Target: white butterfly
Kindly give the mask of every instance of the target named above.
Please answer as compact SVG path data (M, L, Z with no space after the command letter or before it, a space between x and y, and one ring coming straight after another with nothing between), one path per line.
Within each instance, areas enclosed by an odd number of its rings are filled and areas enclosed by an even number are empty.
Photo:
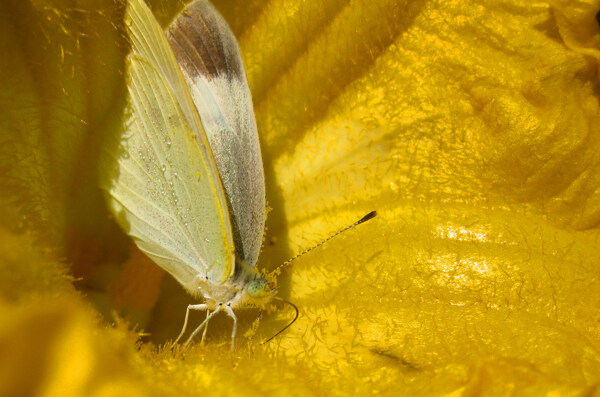
M104 148L103 186L112 212L119 223L134 240L138 247L182 284L191 295L204 298L204 304L189 305L180 337L185 333L190 310L207 310L206 320L192 332L185 345L203 328L205 336L207 321L223 310L233 319L232 350L238 324L233 309L247 307L263 307L271 300L276 298L266 279L255 269L263 237L266 210L264 173L251 97L239 48L232 32L217 11L206 0L197 0L189 4L164 33L143 0L131 0L126 20L132 47L127 62L129 110L126 130L119 142L108 142ZM373 211L360 220L286 262L283 266L338 234L375 216Z
M128 127L119 145L106 145L105 152L110 155L105 186L111 209L120 224L134 240L138 247L180 282L191 295L204 297L205 303L187 307L207 311L207 320L194 333L187 342L216 314L223 310L234 319L232 346L234 342L237 323L233 308L262 305L272 297L265 280L255 269L262 241L265 219L265 198L264 175L255 119L242 59L235 38L224 20L208 2L200 0L192 3L175 19L166 36L143 0L134 0L130 2L127 20L132 48L127 60L130 101Z

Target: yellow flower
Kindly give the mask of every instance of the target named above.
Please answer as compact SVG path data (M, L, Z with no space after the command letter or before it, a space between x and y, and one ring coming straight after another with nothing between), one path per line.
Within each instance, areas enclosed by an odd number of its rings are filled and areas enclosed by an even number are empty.
M258 337L229 353L230 320L224 316L211 324L206 346L195 345L184 354L159 347L178 334L186 304L194 303L169 276L138 254L107 212L97 181L99 146L109 133L121 130L126 102L125 61L129 48L124 21L126 4L116 0L95 0L82 5L46 0L32 3L10 0L0 6L0 190L0 395L90 395L312 394L489 395L593 394L600 381L600 257L597 248L600 209L598 71L600 31L595 18L600 1L500 2L364 0L354 2L298 0L214 2L236 32L243 53L254 100L265 163L269 212L266 241L258 267L271 268L373 209L380 216L294 262L280 279L280 293L300 308L300 318L290 329L268 344L259 345ZM293 315L284 308L260 321L258 335L267 338ZM152 8L165 27L182 4L161 0ZM248 330L256 313L248 312L239 325Z

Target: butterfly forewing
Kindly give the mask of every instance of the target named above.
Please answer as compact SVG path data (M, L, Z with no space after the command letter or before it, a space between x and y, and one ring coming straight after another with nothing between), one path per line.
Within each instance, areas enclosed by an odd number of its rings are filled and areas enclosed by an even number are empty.
M250 92L240 51L234 36L224 19L207 1L197 0L188 5L168 29L167 37L189 88L208 138L228 201L237 256L252 266L256 264L261 247L265 221L265 189L264 174L257 130Z

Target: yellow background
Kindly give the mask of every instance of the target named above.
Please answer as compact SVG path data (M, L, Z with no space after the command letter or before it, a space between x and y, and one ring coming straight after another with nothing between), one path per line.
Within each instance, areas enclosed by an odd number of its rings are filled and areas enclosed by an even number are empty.
M136 253L108 214L97 186L98 147L107 134L121 130L126 101L125 60L129 45L123 20L126 4L115 0L26 2L9 0L0 4L0 341L0 395L90 396L311 394L498 395L596 395L600 379L600 255L598 251L600 212L598 71L600 37L595 15L600 9L599 1L406 1L228 0L215 3L237 36L244 55L262 143L270 211L260 267L270 268L374 209L380 216L296 261L280 279L281 294L299 306L301 317L289 330L267 345L258 345L258 338L229 353L230 322L225 318L212 327L207 345L173 352L160 346L177 334L188 299L160 270ZM164 27L182 4L157 0L151 6ZM258 326L263 338L291 317L289 309L276 312ZM240 327L247 330L256 313L250 313Z

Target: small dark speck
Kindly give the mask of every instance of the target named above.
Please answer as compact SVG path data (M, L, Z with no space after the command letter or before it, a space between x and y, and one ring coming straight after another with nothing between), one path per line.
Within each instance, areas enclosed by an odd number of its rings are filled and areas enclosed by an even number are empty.
M596 17L596 20L600 26L600 11L598 11L598 12L595 17Z
M372 348L371 351L375 354L386 358L396 362L400 364L407 369L411 370L416 371L420 370L420 368L414 364L390 352L383 349L377 348Z

